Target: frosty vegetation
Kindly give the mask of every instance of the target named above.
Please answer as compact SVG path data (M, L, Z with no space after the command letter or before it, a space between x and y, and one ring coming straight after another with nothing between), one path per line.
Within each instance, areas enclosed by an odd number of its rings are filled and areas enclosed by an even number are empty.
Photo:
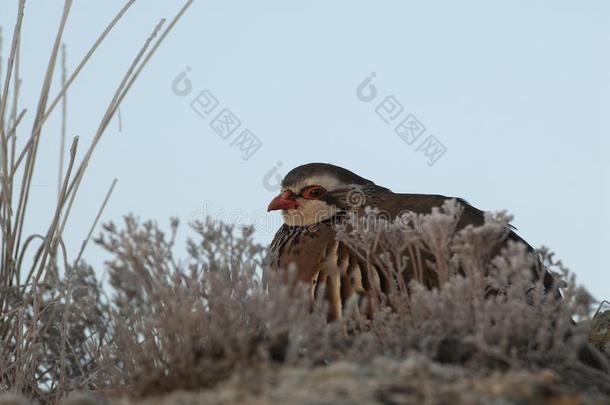
M166 234L154 222L143 222L129 215L121 226L109 223L96 241L111 254L106 268L111 289L103 289L86 263L69 270L64 278L48 286L36 296L24 296L39 300L39 305L18 295L10 296L14 312L2 319L8 338L3 346L1 381L5 387L42 399L74 390L86 390L109 395L144 397L177 390L197 390L211 387L233 375L277 366L325 367L340 360L366 364L379 357L405 359L417 354L437 363L459 364L485 374L494 371L552 369L578 390L598 390L610 394L607 358L588 343L592 298L574 283L574 278L546 252L541 252L546 266L562 273L566 281L562 300L543 292L542 282L531 284L531 266L536 265L522 244L513 243L496 258L487 257L489 235L500 233L507 220L506 216L490 217L482 227L469 227L455 234L448 232L459 218L457 205L450 203L431 215L416 216L420 231L398 224L375 227L371 217L351 221L355 228L345 229L340 237L364 250L374 241L385 246L386 254L370 259L384 263L386 271L402 271L391 256L407 246L434 252L438 271L446 271L440 289L427 290L416 279L383 297L384 303L371 319L361 316L355 302L342 320L327 324L323 299L313 305L304 286L290 281L290 272L266 274L264 285L260 279L265 249L253 242L253 231L210 221L194 226L198 238L189 241L185 254L179 254L174 244L178 223L173 219ZM503 292L484 298L488 284ZM458 263L465 271L466 277L457 272ZM34 321L37 325L37 335L31 334Z
M66 118L66 93L78 73L134 1L129 0L69 76L61 48L63 28L68 21L71 1L66 1L39 98L34 108L31 132L20 125L27 109L21 107L19 95L19 53L24 1L21 0L10 43L7 60L0 60L0 108L0 388L43 403L58 403L75 391L89 391L101 396L144 398L173 391L210 389L224 382L240 380L260 388L259 376L293 367L311 371L349 369L359 371L390 358L397 370L407 363L410 377L421 363L426 370L445 365L458 365L472 379L510 375L523 377L522 371L552 369L570 391L610 395L608 318L591 318L594 303L587 292L576 285L574 278L546 249L539 252L543 265L563 278L562 299L544 293L541 282L531 282L531 268L539 264L522 244L512 243L497 257L490 256L490 243L502 236L509 218L503 214L488 217L484 225L454 232L461 207L452 201L429 215L412 216L406 223L379 220L372 211L362 218L355 218L339 232L339 238L387 274L399 274L407 268L401 251L424 251L433 256L440 287L434 290L421 286L421 266L415 264L410 283L398 283L385 295L375 291L376 311L369 318L360 309L367 302L354 299L339 322L327 323L324 298L312 303L307 287L294 282L294 271L264 272L265 248L254 242L252 230L210 221L193 225L193 236L186 247L174 245L179 222L173 219L166 228L129 214L120 224L107 223L93 240L108 253L104 269L94 269L86 263L88 235L78 252L67 252L62 235L78 190L96 146L129 89L162 40L190 4L189 0L163 32L158 24L129 67L81 160L77 160L78 138L72 141L69 155L61 158L57 205L47 224L38 224L39 234L27 235L22 232L28 216L29 192L36 169L39 138L46 132L45 122L59 104ZM62 60L61 90L52 97L50 91L58 59ZM96 275L108 275L104 286ZM101 210L91 227L95 229Z

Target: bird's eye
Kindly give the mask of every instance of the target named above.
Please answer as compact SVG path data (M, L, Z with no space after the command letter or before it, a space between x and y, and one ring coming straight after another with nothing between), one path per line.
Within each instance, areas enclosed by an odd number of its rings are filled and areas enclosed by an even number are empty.
M324 195L326 191L323 187L317 186L312 186L302 191L302 194L305 199L318 199Z

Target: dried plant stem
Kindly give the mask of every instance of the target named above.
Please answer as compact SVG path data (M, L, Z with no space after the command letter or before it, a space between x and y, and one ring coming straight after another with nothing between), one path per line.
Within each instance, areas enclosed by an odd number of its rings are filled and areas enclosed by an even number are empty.
M45 112L42 106L46 105L46 97L48 97L48 85L50 85L50 72L54 69L48 68L40 98L45 98L44 103L41 99L31 135L16 160L14 152L11 161L11 169L8 177L12 179L15 175L20 165L25 159L26 163L24 174L24 183L21 190L16 220L17 227L12 234L8 246L9 250L5 253L5 264L9 264L14 261L10 257L16 258L19 254L21 236L31 181L38 140L42 126L60 100L64 100L65 93L98 47L129 8L136 0L129 0L121 9L94 43L75 70L63 84L62 88ZM71 1L66 1L64 12L51 57L50 64L55 64L59 43ZM66 127L62 125L62 132Z
M59 403L66 385L66 362L65 358L68 330L68 316L72 302L71 303L72 289L72 284L71 280L68 280L65 292L65 300L66 300L63 312L60 342L60 348L59 371L60 375L58 385L61 389L57 390L56 397L56 402Z
M111 195L118 180L115 178L112 183L95 218L95 219L85 239L82 244L77 256L72 267L77 268L83 253L95 229Z
M3 68L2 70L3 64L3 56L2 58L3 50L3 40L4 42L3 34L3 30L1 26L0 29L0 88L2 88L2 76Z
M60 198L62 179L63 179L64 163L65 145L66 133L67 111L67 91L63 93L61 100L62 100L61 117L61 134L60 143L59 160L58 181L57 188L58 198ZM66 64L66 47L63 43L61 48L62 52L62 58L61 60L62 74L61 78L62 82L62 90L66 85L66 75L67 71Z
M57 239L61 237L61 233L57 233L57 227L59 223L62 211L61 208L65 204L66 196L66 191L68 183L74 164L76 157L76 153L78 145L78 137L74 137L70 151L70 158L66 175L64 181L55 213L52 222L46 235L41 257L39 270L36 276L37 281L41 276L46 264L46 258L52 252L51 248ZM29 278L25 282L29 282Z
M134 60L116 91L114 96L100 124L89 149L85 155L68 190L68 194L71 195L63 222L60 229L60 234L62 233L73 203L77 191L92 154L96 146L119 106L140 73L165 38L191 4L193 0L188 0L170 23L168 27L161 35L148 54L146 52L152 42L157 35L166 19L161 20L157 25ZM138 64L143 56L144 56L142 63Z
M5 175L5 173L0 173L0 179L3 183L0 189L0 199L4 203L3 208L6 211L0 217L8 223L6 231L6 235L10 234L10 222L13 212L11 204L12 198L12 181L13 177ZM24 109L17 117L8 132L8 138L13 140L12 145L12 150L14 150L15 146L16 129L28 109ZM15 156L13 151L11 157Z
M17 18L13 32L12 42L7 65L6 77L4 81L4 85L0 99L0 150L2 161L0 168L3 180L1 189L3 194L7 196L11 196L12 180L13 176L8 170L8 151L7 138L8 136L5 132L4 117L7 106L12 72L14 65L20 42L21 29L24 12L25 0L20 0L18 8ZM4 283L11 279L13 271L11 269L11 257L14 240L12 236L11 222L12 210L6 207L11 203L6 204L3 199L0 199L0 214L3 218L2 225L4 232L3 254L1 259L2 263ZM0 300L0 308L4 307L4 300Z
M153 45L150 51L145 57L143 61L137 69L130 79L123 92L120 96L117 102L116 107L118 108L122 100L130 89L133 84L143 69L154 54L160 45L186 11L190 7L194 0L188 0L174 18L170 22L167 28L161 34L158 40Z
M126 12L133 4L136 0L129 0L117 14L102 33L98 37L85 56L77 66L74 71L67 80L66 83L55 98L50 104L48 109L38 124L36 130L38 126L42 126L62 98L64 94L73 82L99 46ZM30 138L24 147L18 158L13 166L13 174L17 170L25 155L30 148L33 142L33 138L31 136Z
M12 71L14 64L16 52L19 46L21 29L24 12L25 0L19 0L18 12L17 19L13 33L11 48L7 64L7 70L1 97L0 100L0 135L2 139L2 143L4 148L5 143L4 122L4 118L8 100L8 96L10 87ZM5 152L3 148L3 152Z
M42 127L38 125L45 111L49 92L56 63L57 56L66 22L72 5L72 0L65 0L63 12L57 32L40 94L37 110L33 125L33 129L31 137L34 140L28 152L23 175L23 179L17 208L16 219L15 240L13 257L17 257L19 250L19 246L24 225L25 215L29 198L29 194L35 165L39 138Z
M58 235L62 234L69 215L84 173L92 155L97 145L115 112L121 95L130 78L146 50L161 28L165 20L161 20L157 25L132 63L116 91L101 121L93 140L81 162L71 183L65 195L70 197L60 229Z

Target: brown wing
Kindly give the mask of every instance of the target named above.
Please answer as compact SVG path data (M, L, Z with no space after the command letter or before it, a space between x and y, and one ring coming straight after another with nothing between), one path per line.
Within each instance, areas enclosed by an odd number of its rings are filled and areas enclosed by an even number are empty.
M419 214L429 214L433 207L439 207L443 205L445 201L454 198L440 195L408 194L397 194L388 191L380 193L378 197L379 206L381 210L384 210L394 217L405 210L409 210ZM456 228L460 230L468 225L479 226L484 223L484 212L471 205L463 199L459 198L455 198L463 207L463 211ZM552 291L555 295L560 296L559 292L554 285L554 279L550 272L546 270L536 254L538 262L537 268L533 270L533 277L536 281L542 276L544 279L544 286L547 293ZM515 228L509 225L507 229L507 235L505 242L496 246L493 254L498 255L508 240L517 241L525 244L531 253L536 255L535 249L515 232Z

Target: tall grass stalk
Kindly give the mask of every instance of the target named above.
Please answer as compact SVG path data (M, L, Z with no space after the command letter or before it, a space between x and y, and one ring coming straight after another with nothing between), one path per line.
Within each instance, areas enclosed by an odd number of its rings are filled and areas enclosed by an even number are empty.
M159 22L136 55L117 88L82 159L76 159L79 143L78 137L73 137L67 160L64 154L67 131L67 92L98 48L136 1L128 0L96 39L70 75L67 71L64 31L69 22L72 0L65 0L41 86L30 131L22 130L22 121L28 110L20 106L20 66L21 38L26 0L19 0L7 60L0 60L0 194L1 255L0 260L0 390L10 390L46 402L57 402L70 390L87 387L91 380L91 374L85 371L97 367L98 354L92 348L100 345L91 323L76 339L70 327L73 323L75 300L74 278L76 269L81 267L81 258L115 185L114 181L89 231L71 264L63 240L63 234L87 167L99 142L118 108L139 74L168 33L192 2L188 0L167 29L162 31L164 20ZM46 230L27 236L24 231L32 202L31 188L39 156L43 151L39 147L40 138L48 131L44 125L61 101L62 108L57 199ZM60 89L56 95L50 95L58 64L61 69ZM0 32L0 58L4 36Z

